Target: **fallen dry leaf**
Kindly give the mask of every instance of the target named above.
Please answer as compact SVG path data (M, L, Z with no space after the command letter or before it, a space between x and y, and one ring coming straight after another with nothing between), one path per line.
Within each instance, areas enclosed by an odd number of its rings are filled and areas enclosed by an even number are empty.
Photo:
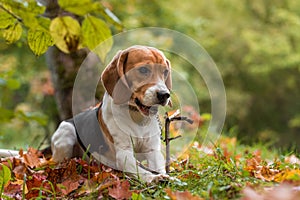
M125 180L126 181L117 181L115 185L111 188L108 189L109 193L110 196L114 198L119 200L123 199L127 199L131 198L132 194L132 191L129 190L130 186L130 185L129 181Z
M247 171L250 172L250 175L256 178L266 181L274 181L275 179L276 175L280 173L280 170L279 170L275 168L270 164L265 164L267 163L262 162L261 157L261 152L259 151L257 151L253 153L254 158L253 156L252 158L246 160L246 166L243 168Z
M16 183L10 182L4 189L4 193L7 197L8 196L12 198L15 198L17 194L18 195L21 195L22 193L22 183Z
M51 191L51 187L47 181L45 181L47 177L47 176L41 173L36 173L31 176L28 176L26 181L26 185L28 190L28 192L26 195L26 199L30 199L38 196L39 194L39 188L42 188L47 189L50 191ZM45 195L45 192L41 192L44 193Z
M14 176L15 174L16 179L21 180L25 179L24 178L25 173L26 175L27 170L26 166L23 164L21 164L17 166L13 169Z
M68 179L66 180L60 184L64 187L61 187L61 191L63 195L67 195L78 188L80 185L78 181L70 180L72 179Z
M41 163L45 162L45 159L41 158L43 159L38 158L42 155L38 151L30 147L27 152L28 153L23 154L24 163L31 168L38 167L42 164ZM21 156L21 153L20 154Z
M300 185L300 169L286 169L282 171L276 175L275 180L277 182L287 182L292 183L296 185Z

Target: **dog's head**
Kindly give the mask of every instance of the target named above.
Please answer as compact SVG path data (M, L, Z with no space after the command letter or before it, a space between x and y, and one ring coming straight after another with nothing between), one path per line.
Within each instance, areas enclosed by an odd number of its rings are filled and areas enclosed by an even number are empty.
M170 91L172 86L171 73L171 65L162 52L155 48L144 46L133 46L117 53L117 54L103 72L101 77L103 85L110 96L112 97L115 104L122 104L129 103L130 106L135 106L145 116L156 114L158 106L160 105L164 106L168 104L171 106L170 95Z

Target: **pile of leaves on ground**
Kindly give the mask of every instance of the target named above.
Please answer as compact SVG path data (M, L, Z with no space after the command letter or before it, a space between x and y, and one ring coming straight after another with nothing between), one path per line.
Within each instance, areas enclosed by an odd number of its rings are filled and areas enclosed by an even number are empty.
M245 147L236 143L236 138L222 138L217 146L203 147L196 142L191 147L180 159L174 161L171 167L171 175L175 180L148 185L137 179L131 178L120 172L92 161L88 162L80 158L74 158L57 165L36 150L30 147L26 153L20 152L20 156L1 159L0 166L0 198L5 199L78 199L100 199L104 198L115 199L145 199L149 198L162 199L191 199L195 200L204 199L241 199L245 200L256 199L300 199L300 160L294 153L285 156L281 156L273 151L265 150L263 146L251 147Z

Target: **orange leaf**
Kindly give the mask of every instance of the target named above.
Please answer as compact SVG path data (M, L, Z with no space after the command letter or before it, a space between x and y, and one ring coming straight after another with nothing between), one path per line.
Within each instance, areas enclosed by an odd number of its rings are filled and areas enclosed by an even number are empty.
M118 181L117 180L117 184L112 188L109 188L108 191L109 191L109 195L114 198L119 200L120 199L127 199L131 198L132 194L132 191L129 190L130 186L130 185L129 181L126 180L122 182Z
M74 181L70 179L69 179L65 180L65 181L61 183L61 184L65 187L61 188L62 193L65 195L67 195L73 191L77 189L78 189L79 185L79 182L78 181Z
M300 169L287 169L283 171L275 176L275 181L280 182L287 181L291 183L298 184L300 184Z
M40 156L38 151L30 147L27 152L27 153L23 155L24 161L25 164L31 168L33 168L38 166L42 163L41 162L39 158L39 156Z

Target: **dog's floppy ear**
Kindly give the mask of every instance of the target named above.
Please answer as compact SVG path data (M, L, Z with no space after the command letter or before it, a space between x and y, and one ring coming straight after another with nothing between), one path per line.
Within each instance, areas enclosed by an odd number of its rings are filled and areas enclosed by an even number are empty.
M168 67L170 71L168 76L165 82L166 85L169 90L171 91L172 87L172 82L171 69L171 65L170 61L166 59L166 62ZM172 103L171 98L168 103L169 106L172 107Z
M119 51L105 69L102 74L101 77L102 82L106 90L111 97L112 97L115 104L122 104L127 102L130 98L132 93L126 81L125 75L124 73L124 69L127 59L129 51Z

